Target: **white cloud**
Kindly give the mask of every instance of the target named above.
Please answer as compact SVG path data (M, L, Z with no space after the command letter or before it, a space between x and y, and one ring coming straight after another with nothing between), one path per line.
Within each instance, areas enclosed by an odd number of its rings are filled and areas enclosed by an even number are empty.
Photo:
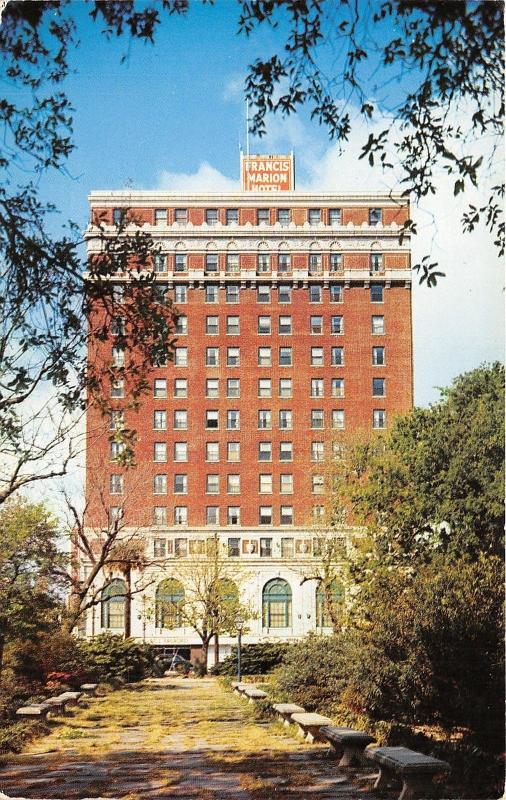
M245 76L241 74L237 74L230 77L225 84L222 96L225 101L237 101L241 100L245 103L244 96L244 90Z
M239 181L230 178L224 175L206 161L200 163L198 170L194 173L173 172L165 170L159 174L154 188L159 190L197 192L204 192L237 191L239 188Z

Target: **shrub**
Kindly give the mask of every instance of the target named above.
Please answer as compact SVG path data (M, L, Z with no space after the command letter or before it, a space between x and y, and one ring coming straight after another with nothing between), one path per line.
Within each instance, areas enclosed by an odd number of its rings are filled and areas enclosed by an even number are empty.
M247 644L241 647L241 672L245 675L262 675L270 672L282 663L284 658L290 649L290 645L283 643L265 642L267 643ZM235 676L237 673L237 647L233 647L231 655L224 659L220 664L213 666L210 670L212 674Z
M120 636L103 633L91 640L83 642L82 646L86 661L87 677L95 681L115 683L137 681L149 675L161 674L161 666L154 648L148 644L135 642L131 639L124 639Z
M280 699L300 704L308 711L330 712L344 687L346 678L346 659L343 650L343 639L339 636L320 636L310 633L305 639L289 648L280 667L275 675L273 690Z

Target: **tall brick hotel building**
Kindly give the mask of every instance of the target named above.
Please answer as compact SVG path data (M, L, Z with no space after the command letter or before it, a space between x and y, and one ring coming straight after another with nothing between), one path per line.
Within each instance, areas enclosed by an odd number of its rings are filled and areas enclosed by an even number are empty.
M89 446L87 464L88 526L101 527L104 514L125 514L126 527L135 523L128 520L130 492L149 561L146 589L133 595L130 627L132 635L195 657L198 652L199 637L174 614L163 611L185 594L184 565L198 562L210 536L217 534L231 580L236 575L241 594L256 612L246 638L250 641L297 638L310 630L326 632L328 621L316 581L300 581L316 571L324 507L326 463L347 432L387 430L394 416L412 407L411 286L409 236L399 243L399 229L410 214L407 201L398 195L295 192L292 156L242 157L242 190L234 193L177 193L129 190L92 192L90 199L92 214L104 217L106 235L117 236L117 223L126 207L161 246L153 269L179 311L174 358L167 366L153 368L149 390L138 411L127 412L126 424L138 430L135 477L119 466L109 430L99 437L99 411L88 411ZM122 595L124 575L112 572L102 602L86 619L86 635L125 629L125 604ZM93 224L87 230L90 257L98 245ZM220 654L225 655L234 639L223 637ZM112 359L118 358L112 334L109 344ZM112 389L121 410L121 385ZM342 557L346 555L346 530L342 531Z

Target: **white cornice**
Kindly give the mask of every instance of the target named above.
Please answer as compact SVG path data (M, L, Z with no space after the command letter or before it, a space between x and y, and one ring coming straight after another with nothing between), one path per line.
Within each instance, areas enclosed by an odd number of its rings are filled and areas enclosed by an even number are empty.
M176 192L165 192L150 190L96 190L87 195L91 206L112 207L119 204L134 205L138 207L171 206L182 206L205 207L210 205L219 206L266 206L289 205L293 206L322 205L344 205L348 206L361 205L408 205L408 199L398 192L385 193L375 192L368 193L298 192L294 191L282 192L206 192L198 193Z

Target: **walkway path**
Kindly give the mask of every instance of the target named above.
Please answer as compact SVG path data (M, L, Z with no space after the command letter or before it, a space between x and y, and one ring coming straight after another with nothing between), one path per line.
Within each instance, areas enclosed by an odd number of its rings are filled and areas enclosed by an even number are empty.
M0 791L17 798L63 798L67 800L98 796L128 800L169 800L269 800L280 797L292 800L357 800L364 797L364 789L371 786L371 777L360 772L352 783L336 769L336 761L328 757L326 746L302 744L278 724L255 720L252 707L212 679L166 679L145 682L90 701L88 706L53 724L49 735L34 742L23 755L9 757L0 770Z

